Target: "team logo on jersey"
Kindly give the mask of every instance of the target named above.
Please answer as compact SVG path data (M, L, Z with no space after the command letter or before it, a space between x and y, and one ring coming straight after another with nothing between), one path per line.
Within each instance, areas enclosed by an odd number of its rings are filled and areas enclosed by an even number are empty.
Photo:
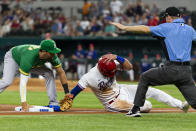
M112 83L113 84L114 79L112 78L110 79L106 82L102 81L100 81L98 85L99 89L99 90L104 91L108 88L111 87Z

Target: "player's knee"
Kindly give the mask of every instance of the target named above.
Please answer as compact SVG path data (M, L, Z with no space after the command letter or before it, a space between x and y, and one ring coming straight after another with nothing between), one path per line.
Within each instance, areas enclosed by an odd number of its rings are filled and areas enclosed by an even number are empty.
M5 86L3 87L7 87L11 85L13 81L9 80L5 81L2 81L2 84Z

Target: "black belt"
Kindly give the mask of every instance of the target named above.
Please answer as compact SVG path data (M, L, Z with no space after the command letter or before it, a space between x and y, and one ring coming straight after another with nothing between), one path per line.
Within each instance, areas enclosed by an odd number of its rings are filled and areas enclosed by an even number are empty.
M175 65L188 66L190 65L190 62L189 61L183 62L170 61L169 62L169 63Z

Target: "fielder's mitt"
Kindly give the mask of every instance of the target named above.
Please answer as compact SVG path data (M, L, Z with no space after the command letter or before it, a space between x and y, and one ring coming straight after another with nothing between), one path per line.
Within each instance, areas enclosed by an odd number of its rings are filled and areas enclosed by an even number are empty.
M65 95L64 99L60 100L59 104L60 102L60 110L62 111L66 111L70 109L72 106L73 101L72 97L71 99L69 95Z

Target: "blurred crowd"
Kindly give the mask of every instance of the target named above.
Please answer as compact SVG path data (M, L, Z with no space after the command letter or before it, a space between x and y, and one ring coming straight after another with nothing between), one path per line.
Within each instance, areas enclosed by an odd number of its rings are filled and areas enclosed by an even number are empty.
M87 36L85 35L94 36L115 36L119 35L115 33L115 27L107 22L112 20L126 25L144 25L155 26L160 23L163 23L165 20L160 17L161 12L155 1L152 5L143 4L142 0L137 0L136 3L131 3L131 2L126 5L120 0L108 0L106 1L102 0L98 0L94 2L85 0L82 7L78 9L78 13L81 14L81 17L75 16L69 17L65 16L63 7L50 7L46 9L41 7L33 8L31 4L35 1L27 0L18 0L14 1L2 0L1 6L0 21L0 37L10 35L15 36L13 35L37 36L42 35L49 32L53 35L70 36ZM183 17L187 24L191 25L191 20L188 12L185 7L180 9L184 12Z
M18 0L14 1L2 0L0 11L0 37L17 35L22 36L37 36L44 35L46 39L51 39L51 35L58 36L118 36L118 35L114 26L109 24L109 21L119 22L125 25L142 25L155 26L166 21L161 17L162 12L157 5L155 1L152 5L144 4L142 0L138 0L134 3L129 2L126 6L121 0L98 0L95 2L84 0L83 6L78 11L81 15L81 17L76 16L70 17L65 16L63 7L50 7L46 9L41 7L33 8L31 0ZM66 58L63 53L58 55L62 63L62 68L66 71L68 79L79 79L96 64L99 56L95 47L94 43L89 43L89 47L87 50L83 49L82 44L78 44L77 48L73 54L70 58ZM128 71L125 73L118 73L118 77L125 81L128 77L130 81L139 80L139 74L154 67L161 66L165 60L158 53L153 56L148 56L150 55L144 53L142 59L136 61L136 60L132 51L126 56L122 56L127 58L133 65L133 70ZM190 12L185 8L181 8L182 13L183 12L182 16L187 24L191 26ZM196 50L192 57L192 64L194 72L196 72ZM0 64L0 69L2 69L3 64L4 63ZM196 74L194 73L194 77L196 81ZM1 75L2 75L2 70L0 70Z
M94 66L96 65L97 61L99 58L92 42L90 45L89 43L89 50L85 50L83 49L81 44L78 44L77 48L74 54L69 58L65 58L63 54L60 54L59 56L62 63L62 66L65 71L67 75L68 79L79 79ZM136 60L132 52L131 52L125 56L133 65L133 69L126 72L118 72L117 77L119 79L123 80L127 80L134 81L139 79L139 75L143 72L144 72L150 69L151 68L157 67L163 65L163 62L166 60L162 58L160 54L157 54L154 56L149 57L148 54L144 54L143 58L139 60Z

